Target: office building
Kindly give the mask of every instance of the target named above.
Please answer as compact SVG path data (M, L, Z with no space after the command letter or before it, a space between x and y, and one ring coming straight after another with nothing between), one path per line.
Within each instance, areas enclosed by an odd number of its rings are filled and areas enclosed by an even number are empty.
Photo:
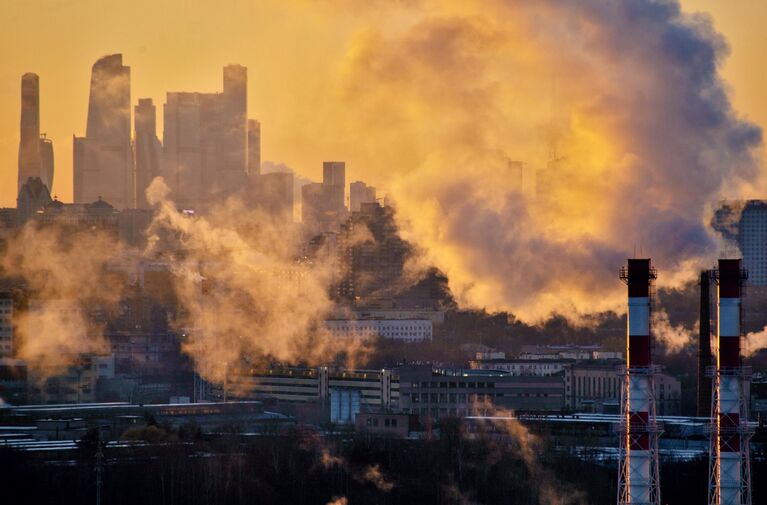
M356 212L342 225L338 238L339 256L339 281L337 295L341 300L356 301L374 297L390 296L398 291L398 282L402 277L403 268L409 251L409 245L400 238L391 208L383 207L376 203L362 203L360 212ZM366 240L360 239L367 236Z
M135 196L136 208L145 209L150 207L146 198L146 190L154 178L160 175L160 165L162 153L162 146L156 134L156 108L151 99L140 99L134 110L135 131L134 136L135 180Z
M249 119L248 124L248 173L251 178L261 175L261 129L260 124L257 120Z
M278 403L281 407L293 405L303 407L304 414L314 409L313 418L353 423L357 413L362 412L396 409L399 404L400 378L391 370L349 370L326 367L303 368L275 367L266 369L253 369L229 376L227 384L214 386L214 394L223 399L224 392L221 388L227 387L226 398L231 399L256 399Z
M53 145L52 141L48 138L44 132L40 137L41 174L40 177L43 183L48 187L49 191L53 192L54 172L54 162Z
M317 234L325 232L335 232L346 217L347 213L345 203L345 162L323 162L323 182L306 184L302 188L302 221L307 232L311 234Z
M134 207L134 194L133 165L131 144L130 91L130 67L122 65L122 54L114 54L100 59L93 65L91 78L87 124L85 137L75 137L73 146L74 156L74 189L75 203L93 202L100 197L119 209Z
M737 245L742 255L743 265L748 272L748 283L752 286L767 286L767 200L749 200L747 201L732 201L722 202L714 217L713 227L722 234L724 238L729 240Z
M625 366L625 360L608 359L583 361L565 365L564 369L565 391L565 408L579 412L618 413L620 403L624 377L621 373L621 367ZM658 415L679 415L681 410L681 385L679 380L665 373L658 373L654 379L656 408Z
M106 233L116 241L120 236L120 212L107 202L99 198L94 202L83 204L66 204L58 200L53 200L40 207L32 217L33 221L42 226L50 226L54 225L63 230L70 232L84 231L86 232L95 231Z
M513 376L507 372L487 370L451 369L435 367L428 365L407 365L396 369L400 379L400 410L405 413L419 415L421 422L430 419L434 420L445 417L460 417L492 414L498 408L514 410L561 410L564 399L564 392L561 374L552 376Z
M0 358L12 357L14 352L13 341L14 332L13 323L13 307L14 309L13 299L10 292L0 291Z
M78 356L71 356L72 364L63 371L36 367L28 369L28 399L31 404L62 404L91 403L96 402L99 382L115 377L114 355L83 354Z
M376 188L368 185L361 181L356 181L350 184L350 212L360 212L362 203L372 203L376 202Z
M50 192L39 177L28 178L22 186L17 198L17 216L18 224L22 225L31 219L35 217L37 212L51 202Z
M339 213L345 209L345 163L338 161L323 162L323 185L328 188L329 197L331 201L328 206Z
M178 208L201 210L238 192L247 185L247 151L248 145L246 88L247 84L247 68L237 65L224 66L223 93L169 92L164 106L163 161L162 172Z
M26 183L29 178L40 178L42 174L42 163L40 149L40 115L39 92L39 77L33 73L27 73L22 76L21 85L21 106L20 137L18 161L18 182L17 191L21 191L22 186Z
M362 339L379 338L412 343L431 341L433 336L433 327L431 319L327 319L324 326L333 337Z
M255 189L253 200L256 206L276 219L288 222L293 222L294 192L294 174L289 172L273 172L251 177L251 181Z

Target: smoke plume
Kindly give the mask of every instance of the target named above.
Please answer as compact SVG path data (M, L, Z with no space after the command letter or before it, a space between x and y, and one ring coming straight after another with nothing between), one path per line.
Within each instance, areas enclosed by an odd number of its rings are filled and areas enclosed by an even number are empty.
M29 222L20 232L19 236L9 241L6 249L0 257L0 271L10 276L22 279L30 296L29 307L17 313L14 322L18 338L17 357L26 360L34 375L43 378L59 373L76 362L81 353L107 352L107 346L102 334L103 328L95 314L113 313L126 285L126 277L109 272L108 263L120 251L112 238L98 231L66 231L56 227L40 228Z
M500 0L377 3L372 16L355 9L356 35L350 39L337 81L344 109L338 113L334 135L345 137L349 156L368 169L367 179L377 186L391 188L406 238L418 244L429 261L447 274L453 291L464 304L511 311L532 321L556 312L574 316L622 307L624 293L616 277L618 267L634 254L652 257L661 274L659 285L679 285L717 255L717 238L707 229L712 205L724 195L732 195L758 176L754 150L761 146L761 130L733 112L718 69L728 49L707 16L683 14L677 1L638 0L633 2ZM321 7L332 14L329 1Z
M332 304L327 294L333 266L304 261L298 256L300 233L285 223L277 222L264 213L246 209L238 199L231 199L202 217L190 215L177 211L173 201L168 198L168 189L161 178L156 178L147 191L148 202L156 207L156 215L149 229L150 247L146 256L165 255L171 260L174 288L184 314L175 324L186 338L183 349L193 359L197 372L210 380L223 381L228 369L241 365L241 357L245 355L253 366L272 361L314 364L330 361L342 350L350 367L365 353L365 343L342 342L330 339L322 323Z
M542 441L517 419L516 419L511 411L488 404L486 408L491 412L489 419L496 428L509 435L514 444L513 449L524 462L530 475L530 481L538 492L538 498L540 505L583 505L587 503L586 498L581 491L573 489L565 489L565 484L561 482L546 468L542 465L538 458L542 448Z
M694 341L693 334L684 324L672 325L667 312L661 309L653 311L652 316L652 324L653 334L656 340L664 345L666 352L674 353L681 350Z
M744 356L749 357L761 350L767 348L767 325L760 331L747 334L744 340L744 347L743 352Z

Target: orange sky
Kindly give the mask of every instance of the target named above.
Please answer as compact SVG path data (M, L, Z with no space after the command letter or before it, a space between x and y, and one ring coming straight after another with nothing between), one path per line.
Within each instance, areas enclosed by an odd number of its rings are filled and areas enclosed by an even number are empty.
M213 9L209 1L187 0L108 2L101 0L43 0L31 3L25 0L0 1L0 55L0 206L15 206L17 166L20 76L28 70L40 74L41 92L41 130L54 140L56 171L53 193L68 202L72 195L72 134L83 135L85 130L90 66L101 55L121 52L132 73L132 103L140 97L152 97L157 105L159 124L166 90L211 91L221 90L221 68L228 63L241 63L249 68L249 115L262 121L262 159L286 163L304 175L319 179L322 159L349 159L347 180L355 180L365 173L364 167L355 166L351 148L333 139L334 109L344 105L332 86L356 23L354 14L330 16L321 6L309 8L307 1L263 0L230 0ZM767 126L767 76L763 70L763 52L767 38L762 26L767 14L767 3L750 0L682 0L686 10L711 12L717 28L728 38L732 52L722 71L732 88L732 97L737 110L762 126ZM386 174L377 174L376 184L385 186Z

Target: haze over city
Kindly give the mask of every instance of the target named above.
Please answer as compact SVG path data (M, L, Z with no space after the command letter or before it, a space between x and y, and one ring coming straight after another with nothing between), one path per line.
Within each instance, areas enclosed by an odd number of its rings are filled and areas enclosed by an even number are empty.
M664 0L558 2L554 0L238 1L215 7L205 2L10 1L0 6L2 59L0 67L0 431L0 464L15 469L19 488L41 477L65 483L38 491L42 502L59 493L77 502L133 501L114 469L138 478L152 502L242 503L244 495L264 496L268 503L517 503L619 503L683 503L691 497L712 504L754 504L763 499L767 402L767 184L763 144L767 115L766 78L760 70L767 6L744 1ZM689 495L659 477L678 471ZM48 463L68 456L79 454L69 471ZM193 456L204 452L223 464L213 470ZM271 466L260 461L259 450L275 454Z

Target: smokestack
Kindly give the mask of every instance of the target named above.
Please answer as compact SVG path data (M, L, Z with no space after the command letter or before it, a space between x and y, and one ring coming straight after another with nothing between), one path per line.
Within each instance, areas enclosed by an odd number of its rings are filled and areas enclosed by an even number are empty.
M747 276L740 259L720 259L715 277L718 281L718 304L717 360L714 376L711 427L709 505L736 505L751 504L749 440L752 434L749 426L745 383L749 380L750 370L741 365L741 356L742 288Z
M658 458L658 437L659 431L656 419L654 393L654 369L652 365L651 322L651 286L656 277L656 273L649 259L628 259L628 268L621 269L620 277L628 286L627 362L622 399L622 419L619 432L620 452L619 461L618 504L645 504L660 505Z
M711 403L711 384L710 379L706 374L707 369L712 365L711 342L710 288L711 270L703 270L700 274L700 303L699 326L698 368L697 383L697 416L704 417L710 415Z

